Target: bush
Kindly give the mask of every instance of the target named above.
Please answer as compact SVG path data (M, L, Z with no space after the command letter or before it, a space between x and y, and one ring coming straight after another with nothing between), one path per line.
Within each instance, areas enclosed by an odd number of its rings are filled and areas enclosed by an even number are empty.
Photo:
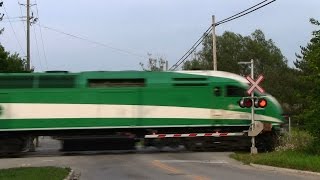
M306 153L316 155L320 155L320 140L318 139L314 139L304 150Z
M315 138L311 136L311 134L305 131L294 129L291 132L291 134L288 133L280 137L279 147L276 147L276 151L296 150L299 151L308 151L312 150L310 148L314 146L313 144L315 144Z

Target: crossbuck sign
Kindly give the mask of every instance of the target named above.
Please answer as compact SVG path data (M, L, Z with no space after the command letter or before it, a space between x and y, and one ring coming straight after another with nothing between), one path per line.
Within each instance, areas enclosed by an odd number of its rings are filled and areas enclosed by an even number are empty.
M249 76L246 77L247 80L251 83L251 87L247 90L247 92L249 95L255 90L253 89L257 89L259 92L263 93L265 92L263 88L259 86L259 83L263 81L264 79L263 75L259 75L258 79L255 81Z

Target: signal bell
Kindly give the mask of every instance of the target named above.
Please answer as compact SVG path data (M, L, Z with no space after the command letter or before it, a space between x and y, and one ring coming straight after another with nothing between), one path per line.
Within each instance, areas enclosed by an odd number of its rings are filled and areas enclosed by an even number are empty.
M242 98L239 102L239 106L242 108L249 108L253 106L253 104L255 108L265 108L267 105L267 100L264 98L254 98L253 100L250 98Z

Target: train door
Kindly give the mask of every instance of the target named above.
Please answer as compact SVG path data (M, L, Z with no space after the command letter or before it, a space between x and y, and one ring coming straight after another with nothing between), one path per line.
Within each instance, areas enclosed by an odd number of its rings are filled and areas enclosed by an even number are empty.
M9 119L10 119L10 107L9 94L5 93L0 93L0 119L2 119L1 123L0 124L0 129L8 128L12 127L10 125L10 121L6 121Z
M103 119L106 126L120 127L137 126L137 119L139 108L138 103L140 98L139 91L127 90L123 89L119 90L107 90L99 93L99 97L98 116Z
M214 119L219 119L223 118L225 106L223 105L225 104L224 99L224 91L223 86L219 85L220 86L214 86L212 92L211 110L211 118Z

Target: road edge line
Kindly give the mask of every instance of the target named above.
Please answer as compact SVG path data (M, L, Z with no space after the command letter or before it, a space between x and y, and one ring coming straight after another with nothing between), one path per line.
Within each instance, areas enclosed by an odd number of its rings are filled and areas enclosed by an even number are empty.
M70 171L68 175L66 175L68 176L63 179L64 180L75 180L75 177L74 170L70 168Z

